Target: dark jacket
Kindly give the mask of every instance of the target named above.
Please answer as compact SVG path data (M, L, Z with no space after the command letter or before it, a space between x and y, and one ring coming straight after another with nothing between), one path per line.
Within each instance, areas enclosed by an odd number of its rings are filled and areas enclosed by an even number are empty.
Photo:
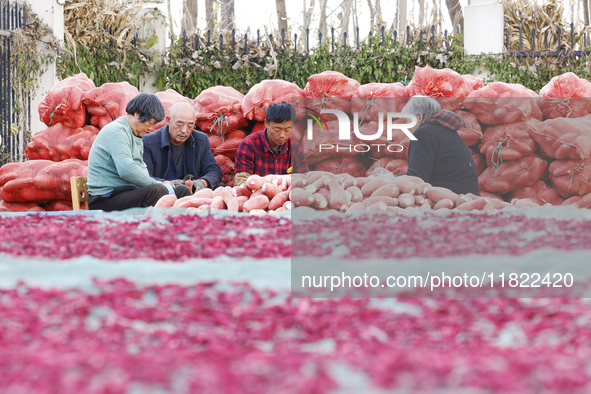
M204 179L208 181L210 188L215 189L222 179L222 175L220 167L216 162L212 153L209 140L205 134L199 131L194 130L184 144L184 173L180 173L175 177L173 164L170 164L174 161L170 144L170 139L167 125L143 137L144 151L143 157L151 176L160 180L169 180L182 179L185 175L190 174L194 175L196 179Z
M410 142L408 154L408 175L417 176L434 186L444 187L460 194L472 193L479 196L477 169L470 150L456 131L462 127L464 123L459 116L449 111L441 111L431 118L424 121L414 133L417 140Z

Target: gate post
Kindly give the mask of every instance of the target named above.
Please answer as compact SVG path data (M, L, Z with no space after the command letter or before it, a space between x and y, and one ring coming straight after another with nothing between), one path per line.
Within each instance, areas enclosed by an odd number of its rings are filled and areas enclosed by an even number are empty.
M47 0L43 1L35 1L29 2L32 11L38 15L41 21L47 24L57 39L59 44L63 46L64 36L64 14L63 1L53 0ZM31 133L34 134L43 130L48 127L39 119L38 106L49 90L58 82L56 62L54 61L47 65L47 69L42 75L40 81L40 85L34 97L31 97ZM39 42L37 48L46 50L46 44Z

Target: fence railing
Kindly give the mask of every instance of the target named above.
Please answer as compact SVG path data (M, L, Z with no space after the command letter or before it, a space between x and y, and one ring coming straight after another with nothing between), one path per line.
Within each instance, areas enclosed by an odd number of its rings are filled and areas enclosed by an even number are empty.
M403 35L399 34L396 30L389 30L383 26L378 33L381 37L378 43L384 44L387 34L392 34L395 45L404 45L409 46L417 41L419 50L437 49L442 43L447 49L450 45L451 32L446 29L442 33L436 34L437 29L434 25L427 29L418 29L407 26ZM549 29L545 29L543 37L545 49L543 55L548 56L563 56L567 53L577 55L590 54L591 41L589 32L584 32L582 45L575 41L576 29L574 23L570 23L570 49L566 50L561 49L563 43L562 39L563 29L557 27L556 32L558 39L555 47L550 47L548 41ZM539 34L534 27L531 32L531 50L524 50L524 42L523 25L519 26L519 51L511 50L511 29L507 28L504 33L505 54L509 56L528 57L542 55L542 51L536 49L536 36ZM354 29L353 45L348 45L348 35L345 31L342 36L335 34L335 28L331 28L329 36L330 52L335 53L335 47L341 44L346 48L360 48L362 40L367 37L370 47L375 42L374 33L370 31L367 36L361 37L359 26ZM186 31L182 31L180 37L171 37L171 44L174 45L174 39L181 39L184 47L189 46L196 50L202 49L206 51L212 46L213 36L211 31L207 30L203 36L197 35L189 38ZM219 34L218 45L224 51L224 45L235 53L248 53L249 42L255 38L245 34L237 38L237 32L234 28L231 32L231 42L224 43L224 34ZM268 35L269 41L274 44L276 39L280 38L281 46L287 49L285 41L289 41L292 48L295 52L310 52L310 39L311 33L310 29L306 29L305 49L299 47L298 34L293 34L293 39L286 37L285 29L281 29L280 37L274 37L272 33ZM321 32L317 34L317 46L326 42ZM256 44L261 45L261 33L259 28L256 33ZM463 45L456 35L453 40L455 44ZM457 26L456 32L460 34L460 26ZM411 38L414 33L416 37L418 32L418 37ZM203 37L203 44L199 43Z
M381 39L379 43L384 44L386 39L386 34L392 33L395 44L405 45L409 46L417 39L411 39L411 32L418 31L419 50L423 50L423 42L426 50L429 47L436 48L437 37L436 32L436 26L432 25L430 29L430 33L427 38L423 30L413 30L408 25L405 30L406 34L401 37L404 42L399 42L400 34L395 30L391 29L389 33L385 27L380 28ZM213 36L211 30L207 30L203 37L197 34L192 37L188 37L187 33L184 29L179 37L171 37L171 45L174 45L175 39L182 39L182 45L186 48L188 43L193 49L197 50L201 49L205 50L209 49L212 45ZM234 53L242 52L247 55L249 42L255 37L249 37L247 33L238 38L235 28L231 30L231 43L226 44L231 48ZM280 34L281 46L286 48L286 40L291 42L294 51L297 52L305 49L299 47L298 34L294 33L292 42L290 37L286 37L286 32L283 28ZM348 34L344 31L342 43L345 49L355 47L359 49L362 40L359 27L354 29L354 46L348 46ZM335 46L340 44L339 40L341 37L335 34L335 28L330 28L330 52L335 53ZM305 33L306 37L305 42L306 47L305 52L310 52L310 29L308 28ZM447 29L443 31L444 45L450 46L449 38L451 34ZM257 45L261 45L261 34L260 29L257 29L256 36L256 41ZM317 46L324 44L322 32L317 35ZM220 33L218 42L223 51L224 43L224 34ZM370 31L367 36L370 47L372 47L374 34ZM271 43L275 44L275 40L279 38L269 33L268 38ZM205 38L203 45L200 45L200 38ZM459 34L461 26L457 26L457 33Z
M13 67L11 63L11 43L12 31L25 25L26 12L24 2L19 5L17 1L13 2L10 1L6 2L0 2L0 159L2 164L11 161L22 160L22 155L24 148L24 132L16 127L20 120L23 120L30 130L30 99L27 106L22 113L18 113L14 110L16 97L15 92L11 84L14 73Z

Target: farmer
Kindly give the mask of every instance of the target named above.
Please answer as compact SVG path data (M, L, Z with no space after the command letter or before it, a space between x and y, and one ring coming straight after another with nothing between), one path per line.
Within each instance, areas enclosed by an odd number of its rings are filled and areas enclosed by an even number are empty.
M459 194L472 193L479 196L477 169L470 150L456 131L465 125L463 119L451 111L442 110L440 105L435 99L422 96L412 97L401 112L413 114L417 117L417 125L409 129L417 139L410 142L408 154L408 166L407 175L416 176L435 186L447 188Z
M196 116L194 108L191 104L183 102L172 105L169 116L165 116L168 124L143 138L145 148L143 157L150 175L157 179L173 181L175 183L189 175L197 179L193 181L195 191L208 187L214 189L218 186L222 178L221 168L216 162L210 146L209 138L203 132L195 130L195 120Z
M234 185L237 186L245 182L250 175L255 174L262 176L273 174L280 174L299 173L308 171L308 167L299 144L290 138L292 122L295 116L295 112L292 106L286 102L270 104L266 112L265 129L247 136L238 147L235 158L235 172Z
M87 181L89 197L89 208L107 211L125 210L129 208L153 206L163 196L169 194L176 194L178 198L190 194L189 188L183 185L175 191L172 184L160 182L150 176L143 160L143 146L142 137L158 122L164 118L164 109L158 98L152 94L142 93L131 99L126 108L126 114L102 128L91 148L88 161L88 176Z

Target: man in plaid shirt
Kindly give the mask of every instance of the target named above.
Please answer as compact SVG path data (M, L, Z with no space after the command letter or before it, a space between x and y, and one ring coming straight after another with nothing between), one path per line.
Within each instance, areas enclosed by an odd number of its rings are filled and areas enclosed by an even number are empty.
M252 134L246 137L237 149L235 157L235 174L234 185L237 186L245 182L250 175L255 174L262 176L273 174L303 173L309 170L299 143L290 139L292 122L295 116L293 107L287 102L270 104L267 110L265 123L266 129Z

